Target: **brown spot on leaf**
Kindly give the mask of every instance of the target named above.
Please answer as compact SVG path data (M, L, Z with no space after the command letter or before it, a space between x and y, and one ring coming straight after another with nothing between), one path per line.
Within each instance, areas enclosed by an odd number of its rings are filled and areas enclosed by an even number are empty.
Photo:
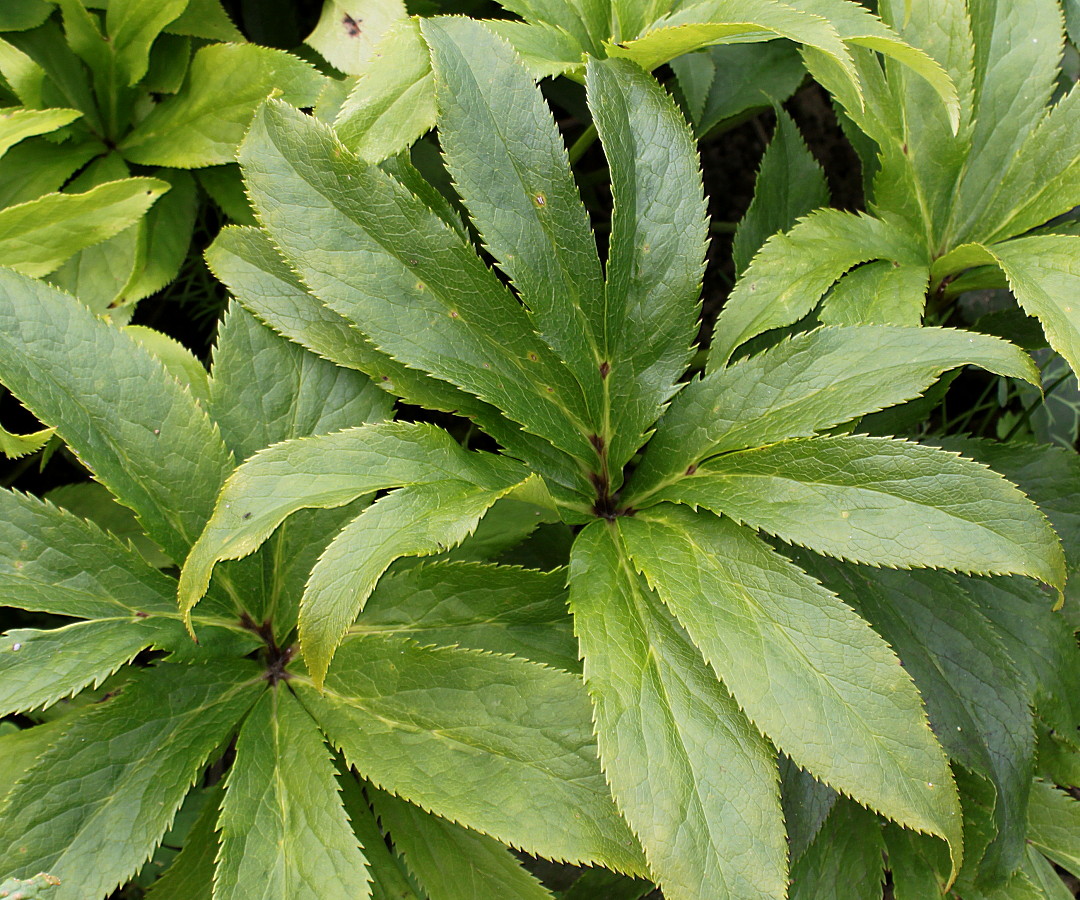
M358 37L361 33L361 29L360 25L363 20L354 19L351 15L345 14L342 20L342 24L346 33L350 37Z
M599 370L600 375L602 379L606 379L611 370L610 362L604 361L600 363Z

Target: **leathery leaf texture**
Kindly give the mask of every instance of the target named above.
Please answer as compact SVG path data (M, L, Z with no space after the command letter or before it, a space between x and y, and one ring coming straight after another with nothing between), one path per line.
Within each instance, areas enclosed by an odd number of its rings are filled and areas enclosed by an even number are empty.
M416 870L438 897L437 860L448 859L533 898L547 895L508 848L644 876L641 849L612 801L597 756L588 698L574 660L561 574L444 560L398 575L413 604L379 610L347 638L320 691L297 651L305 582L341 539L353 550L343 633L364 599L354 583L373 584L387 565L401 555L439 554L468 536L489 507L503 500L518 517L552 518L550 496L521 463L506 457L465 451L445 433L429 426L385 423L391 398L362 373L336 365L280 337L239 306L227 311L198 398L141 344L54 288L9 272L0 293L6 351L0 363L0 380L57 431L100 482L57 493L68 504L82 497L81 517L49 501L6 489L0 492L0 605L71 619L60 628L18 628L0 637L0 712L20 717L0 730L0 883L22 886L40 873L53 900L103 900L134 877L157 899L372 898ZM207 595L196 609L178 609L171 559L195 561L213 535L233 533L239 524L255 529L204 562ZM336 443L315 459L340 459L321 479L281 480ZM478 583L503 586L494 603L454 604ZM270 488L264 502L246 494L234 511L228 498L237 483ZM514 655L533 646L548 647L551 666ZM150 561L127 540L161 542ZM506 609L525 587L532 612ZM31 352L32 334L51 325L53 337ZM414 493L393 492L370 505L371 494L403 483ZM224 487L226 499L213 508L226 471L247 457ZM370 804L377 793L396 816L386 818Z
M630 60L588 60L584 72L588 102L609 168L614 207L606 260L601 261L559 137L529 68L503 37L474 20L438 16L418 23L430 55L442 156L473 231L455 227L398 166L372 164L349 150L331 127L271 100L258 111L239 157L260 229L226 234L209 254L242 304L289 339L359 370L386 373L382 388L407 400L436 395L498 444L499 450L470 450L430 424L372 424L286 440L253 454L230 475L179 579L181 609L193 618L218 580L306 510L341 511L343 526L314 563L299 606L300 660L289 661L290 686L348 765L373 786L454 823L541 855L649 874L670 900L785 898L792 869L785 837L779 758L829 803L802 834L800 870L822 879L835 860L813 836L834 807L825 836L880 815L945 858L941 884L952 884L964 864L965 820L947 753L933 731L917 684L855 598L828 589L795 562L790 544L861 565L1029 577L1062 592L1066 564L1057 536L1033 501L1001 476L956 452L856 433L859 417L920 397L944 372L969 364L1037 385L1038 372L1020 349L998 338L902 323L834 324L774 341L752 356L736 352L749 339L803 319L854 265L882 262L904 271L899 290L924 287L932 254L916 230L877 218L830 211L815 214L763 245L717 323L709 372L682 383L692 353L707 232L698 159L686 122L666 91ZM453 562L407 560L465 550L487 509L508 499L531 502L576 527L569 555L569 604L591 710L574 675L521 658L523 643L462 625L466 609L496 611L445 586L411 599L401 588L446 571L449 585L467 582ZM894 39L850 6L846 28L872 45ZM405 840L398 849L424 885L431 861ZM938 103L931 111L951 133L965 124ZM861 853L868 879L881 878L880 855ZM507 566L491 589L503 592L519 570ZM533 602L535 582L521 574L522 603ZM882 270L846 293L866 297ZM401 597L397 618L377 604ZM828 248L783 270L784 260Z

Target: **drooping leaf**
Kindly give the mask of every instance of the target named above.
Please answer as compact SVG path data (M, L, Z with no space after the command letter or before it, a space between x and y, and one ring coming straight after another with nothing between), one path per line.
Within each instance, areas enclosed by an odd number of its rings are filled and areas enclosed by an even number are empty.
M42 277L54 271L66 260L81 250L99 243L115 235L139 221L159 196L169 189L169 183L153 178L128 178L103 184L83 193L52 193L0 211L0 264L32 277Z
M432 555L454 547L467 536L490 506L520 483L520 472L513 472L509 478L495 476L486 484L449 480L406 486L383 497L343 528L327 547L312 570L300 606L298 627L301 650L314 682L320 688L336 648L366 602L381 575L397 558Z
M896 572L821 562L811 570L823 578L825 584L855 602L858 608L897 652L923 694L932 726L950 755L992 782L998 795L993 814L998 834L982 861L982 873L992 879L1004 879L1021 864L1027 830L1025 810L1033 776L1034 738L1028 682L1020 674L991 621L985 618L959 578L938 572Z
M363 900L371 896L366 860L340 804L333 763L318 728L287 687L280 685L264 693L247 717L239 735L218 824L221 845L215 877L214 893L220 897L291 898L298 900Z
M406 364L433 373L496 405L528 430L587 460L596 455L580 417L584 411L580 385L535 333L526 312L460 237L400 184L379 169L361 164L324 127L278 103L267 103L258 115L240 153L249 190L269 234L317 297L361 326L377 347ZM288 224L298 215L319 225L302 234Z
M797 220L828 204L829 190L823 171L806 146L794 121L781 107L776 106L777 127L762 159L755 184L754 197L735 234L732 252L736 273L742 273L767 239L777 232L787 231L794 226Z
M396 851L402 855L409 870L432 900L471 900L478 897L498 897L510 900L551 900L552 896L521 864L505 846L486 836L464 828L440 817L432 815L383 791L375 791L371 799L383 826L390 832Z
M854 265L876 259L885 259L911 265L925 264L925 252L905 230L877 219L834 210L820 210L799 221L789 232L775 235L768 240L737 283L717 320L710 355L710 369L725 365L738 345L769 330L793 324L810 312L835 282Z
M570 671L579 670L578 653L566 605L565 571L542 572L508 566L461 562L448 563L434 562L382 577L350 632L361 634L396 634L409 637L424 645L459 646L501 653L510 653Z
M789 441L719 456L657 494L656 498L702 506L801 546L854 562L901 567L925 566L988 574L1026 574L1063 590L1066 568L1059 540L1037 508L1004 478L978 463L933 448L890 439L856 436L841 436Z
M945 756L929 728L918 692L888 646L845 604L747 530L727 519L662 505L620 521L620 528L632 557L753 722L796 763L822 781L902 824L942 837L950 844L954 876L963 855L957 797ZM859 678L850 678L851 663L858 659Z
M775 767L767 745L660 600L631 566L621 529L599 522L589 525L576 539L570 569L571 605L585 663L586 684L593 699L601 760L617 803L643 845L651 872L672 900L699 898L781 898L785 895L786 861Z
M276 49L248 44L212 44L197 51L191 63L184 90L163 100L132 130L119 147L126 159L139 164L191 168L234 162L237 148L249 126L256 108L273 90L287 103L302 106L313 106L324 78L311 66L294 55Z
M538 855L575 862L597 862L622 871L639 872L644 867L636 843L615 809L596 760L588 700L578 677L523 660L455 648L425 649L408 640L383 636L352 636L341 645L321 693L294 680L299 697L352 766L378 786L435 813Z
M148 533L175 560L181 560L209 516L213 500L229 465L228 455L214 426L187 391L165 373L164 366L125 334L95 317L84 305L46 285L10 272L0 272L0 378L41 421L55 426L59 435L121 502L135 510Z
M62 879L54 900L78 900L105 895L130 876L164 834L188 790L210 755L227 741L231 729L256 698L262 682L255 666L241 660L193 666L161 665L144 672L118 698L79 717L58 742L35 764L31 777L18 783L6 799L0 829L0 870L22 877L43 870Z
M674 392L676 382L686 369L697 326L698 301L708 234L702 197L699 164L693 139L675 105L651 77L630 62L590 62L587 77L589 100L610 167L614 208L604 301L604 376L607 406L604 449L613 489L619 488L621 470L641 445L644 436Z
M788 438L806 437L855 418L920 396L947 368L967 364L979 365L995 373L1037 384L1038 373L1027 355L1008 342L958 330L872 326L824 328L786 340L758 355L737 362L690 383L673 402L631 482L629 502L634 503L657 486L671 482L710 455L768 444Z
M428 484L450 479L497 487L500 480L492 481L492 471L516 472L518 481L525 475L511 460L465 452L447 433L428 425L389 423L366 426L284 442L257 453L230 475L219 497L213 515L185 563L179 586L182 609L188 610L206 590L214 564L223 559L238 559L255 551L288 516L303 508L332 508L344 505L365 494L409 484Z
M439 137L447 167L486 246L519 291L541 336L568 366L581 386L592 422L599 429L601 381L599 369L606 349L602 273L589 221L570 170L566 149L541 93L509 45L486 30L480 23L465 18L423 19L420 27L431 49L438 111Z
M792 866L791 900L879 900L884 882L884 843L879 822L875 816L845 797L841 797L832 808L815 840L806 851Z

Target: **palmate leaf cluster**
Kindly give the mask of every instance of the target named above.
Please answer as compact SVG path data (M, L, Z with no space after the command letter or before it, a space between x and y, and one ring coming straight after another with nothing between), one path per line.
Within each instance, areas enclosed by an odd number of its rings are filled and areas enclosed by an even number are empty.
M1073 453L952 437L921 443L860 433L861 418L921 397L944 373L968 365L1037 386L1040 374L1027 354L1003 339L865 311L878 258L908 279L893 294L914 303L913 270L952 249L923 238L875 194L874 217L820 211L777 238L821 196L770 185L806 162L794 125L784 117L735 249L745 271L718 322L703 372L691 367L708 230L694 136L681 110L646 69L719 40L787 36L856 122L887 104L867 68L873 51L913 94L902 122L912 147L921 126L973 147L965 82L910 21L881 5L891 29L852 3L684 4L633 20L638 3L596 4L621 18L584 19L559 69L536 64L572 31L557 19L563 4L523 5L519 24L387 14L386 36L359 49L340 40L341 8L331 2L311 44L357 81L335 115L327 101L311 117L273 99L258 110L238 155L258 227L226 228L206 256L237 301L222 323L209 375L180 349L110 326L67 294L18 274L0 272L0 380L91 469L100 486L49 502L11 491L1 494L0 598L4 604L73 619L61 628L16 630L0 639L0 711L38 723L0 734L0 876L59 878L46 897L100 897L141 871L153 897L552 897L511 851L596 867L564 896L642 896L653 882L670 898L880 897L887 868L896 898L1062 897L1053 865L1080 868L1080 806L1056 786L1078 784L1078 648L1060 607L1068 575L1080 568L1079 473ZM560 135L533 78L558 71L582 80L610 174L614 210L603 262ZM398 150L434 123L455 196L439 193ZM430 422L388 421L393 399L471 423L466 442ZM414 78L383 117L357 111L382 76ZM117 538L100 502L109 494L136 514L137 547ZM889 250L853 257L844 244ZM400 41L396 69L382 41ZM810 223L836 225L824 243Z

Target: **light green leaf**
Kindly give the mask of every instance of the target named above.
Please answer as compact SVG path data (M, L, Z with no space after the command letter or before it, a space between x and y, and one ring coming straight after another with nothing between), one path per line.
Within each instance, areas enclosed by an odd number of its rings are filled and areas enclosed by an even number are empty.
M501 5L528 21L539 20L563 29L586 51L596 57L601 56L602 41L613 34L615 5L605 0L507 0Z
M833 807L816 839L807 850L792 866L790 900L880 900L885 879L884 866L884 843L878 818L845 797L841 797Z
M863 265L849 272L838 281L826 297L820 310L819 318L825 325L895 325L916 327L921 323L930 273L925 265L902 264L896 261L878 260Z
M685 53L715 44L766 41L781 37L821 50L846 72L857 92L858 82L850 56L839 36L827 19L768 0L707 0L680 6L671 13L650 24L642 36L620 42L604 42L608 56L627 57L649 70Z
M440 142L448 170L489 252L518 289L542 338L571 369L583 391L591 427L599 434L602 390L599 370L606 349L602 273L589 221L570 170L566 149L543 96L511 47L472 19L446 18L422 20L421 29L432 50Z
M1029 830L1028 839L1037 849L1058 865L1078 878L1080 870L1080 803L1070 795L1040 779L1036 779L1033 785L1028 815Z
M610 166L614 207L604 304L602 348L606 365L604 451L612 490L620 486L622 468L640 447L647 432L668 402L689 361L690 347L698 329L699 294L708 236L698 157L692 135L676 106L651 76L627 61L590 62L587 74L588 99Z
M160 0L156 3L148 4L139 0L110 0L106 15L106 30L113 49L116 54L116 63L120 76L128 86L133 86L145 76L148 68L151 47L162 30L181 15L188 6L188 0Z
M584 660L586 683L593 700L601 760L620 809L643 844L651 872L671 900L781 898L785 896L786 862L775 765L767 744L748 721L677 622L632 567L623 544L623 528L596 521L577 536L570 564L571 604Z
M392 25L373 49L370 56L358 69L358 79L338 112L334 126L342 142L362 160L374 165L403 150L436 125L435 91L429 50L421 35L418 19L409 18Z
M389 415L393 400L359 372L332 364L275 334L236 304L229 309L219 327L212 378L209 387L209 411L221 429L224 440L239 461L248 458L257 451L281 441L382 421Z
M358 74L372 57L376 45L389 28L407 16L405 3L401 0L324 0L322 12L314 30L305 41L341 72L348 74Z
M151 178L129 178L103 184L80 194L54 193L0 211L0 263L24 274L36 277L48 275L77 252L112 237L140 220L158 197L170 188L167 182Z
M42 110L46 106L41 95L45 78L45 70L29 56L7 41L0 40L0 74L9 89L25 107L34 110Z
M29 137L53 132L79 118L82 114L76 109L29 109L21 107L10 107L0 111L0 156L17 143Z
M259 104L273 91L286 103L302 106L313 106L324 79L312 66L292 54L280 50L248 44L216 44L202 47L193 57L184 90L164 100L149 113L122 142L120 150L127 159L140 164L192 168L234 162L237 149Z
M0 886L0 896L10 897L14 900L41 900L58 896L53 889L62 883L56 877L46 873L42 873L26 880L18 879L5 880Z
M5 715L46 707L89 686L96 687L142 651L153 644L162 630L162 622L127 617L80 622L49 630L17 629L0 636L0 714Z
M302 701L352 766L378 786L439 815L537 855L573 862L594 862L634 874L644 868L637 845L615 809L596 758L588 700L578 677L523 660L456 648L424 649L411 641L383 636L352 636L343 643L321 693L295 679L293 683Z
M900 656L924 697L931 724L950 756L993 783L997 796L993 815L997 833L981 863L981 872L991 879L1003 880L1021 864L1027 830L1025 811L1034 771L1034 735L1030 704L1033 695L1026 678L1020 675L994 625L983 615L959 578L938 572L896 572L822 562L810 568L830 588L851 599Z
M201 362L185 347L177 341L163 333L146 326L136 325L124 326L123 331L163 364L166 370L178 383L187 388L195 399L205 408L209 395L209 383L207 371Z
M831 286L855 265L875 259L884 259L915 265L925 262L925 252L905 230L877 219L829 209L817 211L799 222L787 233L775 235L768 240L737 283L716 322L710 356L710 369L716 369L727 363L735 349L749 339L772 329L794 324L812 310Z
M735 234L732 250L736 273L742 273L767 239L775 233L790 230L797 220L829 202L829 190L823 171L806 146L796 124L779 105L776 109L777 122L776 129L763 157L755 184L754 197Z
M216 430L188 392L167 375L163 365L125 334L95 317L86 307L51 287L16 274L0 271L0 378L39 419L57 428L57 433L123 504L135 510L150 537L174 560L181 560L210 515L213 499L231 462Z
M661 491L656 498L701 506L820 553L862 563L908 568L924 566L987 574L1024 573L1063 590L1066 570L1059 540L1035 505L1004 478L978 463L938 449L891 439L855 435L790 441L724 455L701 465L695 473Z
M216 859L219 849L217 827L223 782L219 782L217 787L207 799L198 818L186 836L183 846L164 873L148 889L146 896L154 900L212 900L213 886Z
M367 863L340 803L333 764L318 728L287 687L280 685L265 692L247 717L239 735L218 824L221 846L215 875L214 894L221 897L286 898L293 900L362 900L371 896Z
M536 80L573 72L575 77L579 77L585 54L581 43L562 27L545 21L517 21L506 19L488 19L483 21L486 28L509 42L532 75Z
M175 614L174 581L146 564L138 553L84 519L28 495L0 490L0 605L67 616L92 619L141 618L148 613L157 616Z
M1047 114L1012 158L1007 169L999 173L989 188L990 194L971 233L960 235L964 239L981 240L988 243L1019 235L1069 211L1080 202L1080 159L1074 151L1080 139L1080 90L1074 88Z
M445 819L430 814L383 791L372 791L372 800L383 827L390 832L396 851L403 856L409 870L432 900L471 900L482 897L502 898L513 900L552 900L552 895L526 870L507 847L484 835L468 830Z
M165 27L165 31L172 34L185 35L212 41L229 41L242 42L246 39L233 23L219 0L189 0L186 9L180 16Z
M806 72L796 47L787 41L774 41L766 43L718 45L678 57L670 63L678 78L678 87L689 107L690 118L699 137L706 135L713 128L749 110L787 100L805 79Z
M950 844L954 877L962 858L961 820L956 792L945 756L929 728L918 692L891 649L847 606L749 531L729 520L664 505L619 521L630 554L752 721L795 762L823 782L904 825L942 837ZM851 678L852 665L858 666L858 678Z
M384 571L398 558L438 554L455 546L475 529L477 523L490 506L520 483L521 473L512 471L507 478L503 472L481 484L457 480L411 485L384 496L342 529L330 543L313 568L300 604L298 636L306 664L317 687L321 686L335 650L361 610Z
M753 357L743 359L692 382L674 399L631 482L628 503L639 503L656 486L672 482L710 455L768 444L794 437L807 437L866 414L918 397L947 369L966 364L978 365L994 373L1038 384L1038 373L1029 357L1018 348L1000 339L952 329L867 326L824 328L793 337Z
M516 567L464 562L434 562L383 576L349 633L409 636L423 645L459 646L516 655L572 672L579 669L578 652L567 609L564 571L541 572Z
M968 239L1007 172L1025 143L1043 119L1057 79L1063 28L1061 8L1057 0L1032 0L1020 6L1014 3L968 3L975 46L976 81L971 143L964 169L958 182L948 233L952 243ZM1056 174L1042 164L1043 176ZM1030 201L1013 195L1011 203Z
M511 461L487 454L471 454L461 448L448 434L427 424L388 423L364 426L330 434L294 439L261 451L236 469L225 483L212 517L184 565L179 588L182 609L188 611L205 591L214 565L221 560L242 558L257 549L289 515L303 508L332 508L344 505L365 494L409 484L425 484L452 479L493 486L491 471L518 472L517 481L526 474Z
M249 191L268 233L318 298L362 327L376 347L407 365L430 372L494 404L527 429L585 460L596 456L579 416L583 406L581 389L569 371L536 334L525 310L460 236L389 175L359 162L320 124L277 103L267 103L257 116L240 154ZM300 232L291 225L299 214L313 225Z
M1077 293L1080 288L1080 236L1066 235L1044 235L1016 239L991 246L976 244L963 245L939 260L934 269L935 279L970 266L988 264L1000 266L1006 276L1012 293L1025 311L1040 319L1049 344L1068 361L1074 372L1080 372L1080 307L1077 303Z
M48 428L39 430L29 434L22 435L9 432L0 426L0 452L9 459L15 460L36 452L46 445L55 433L54 429Z
M132 875L161 839L187 792L212 753L227 742L232 729L254 701L263 683L256 666L243 660L190 666L162 665L142 672L138 680L125 688L120 697L79 717L56 744L36 763L29 778L18 783L6 798L0 829L0 870L21 877L44 870L62 879L54 900L79 900L106 895Z

